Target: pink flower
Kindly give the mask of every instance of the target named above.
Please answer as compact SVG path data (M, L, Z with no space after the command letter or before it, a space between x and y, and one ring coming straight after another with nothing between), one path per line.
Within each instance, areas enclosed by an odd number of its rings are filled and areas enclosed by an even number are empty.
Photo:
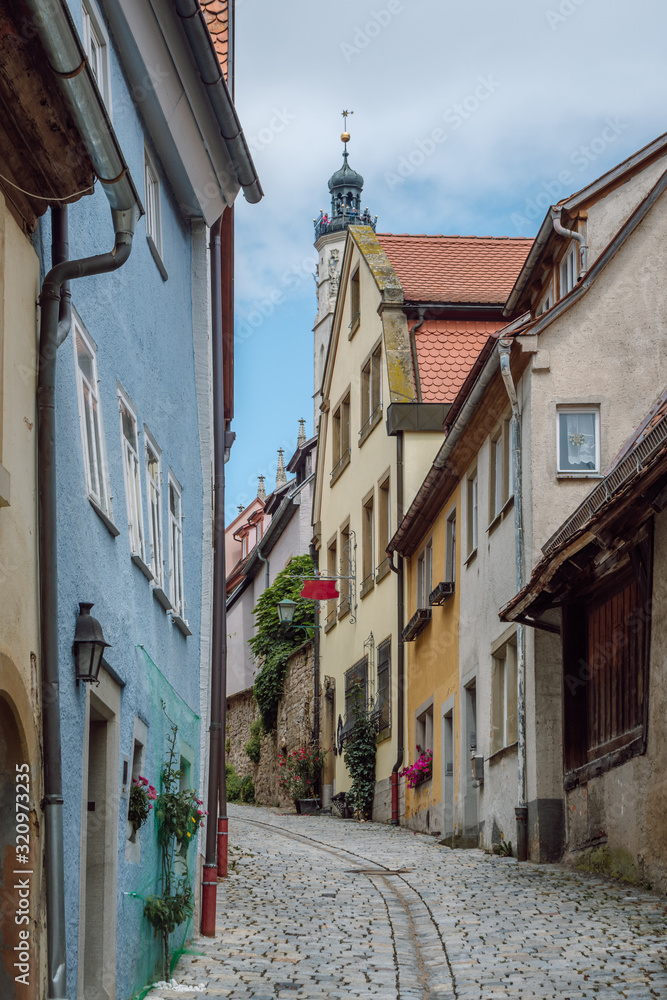
M203 811L198 809L197 812L197 813L199 816L203 816L205 814L202 812Z
M209 814L208 810L205 810L205 815L208 816Z

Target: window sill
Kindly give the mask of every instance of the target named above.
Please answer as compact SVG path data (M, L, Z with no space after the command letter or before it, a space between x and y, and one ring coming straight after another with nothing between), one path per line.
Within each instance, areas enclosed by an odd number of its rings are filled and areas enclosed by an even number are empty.
M491 534L497 527L513 507L514 501L514 495L511 495L497 514L493 518L487 528L487 534Z
M192 635L192 631L190 630L188 622L179 615L173 612L172 613L171 618L173 624L177 626L184 636L187 637Z
M171 611L173 607L169 598L165 592L157 583L153 588L153 596L163 608L165 612Z
M133 553L131 556L131 560L134 565L137 566L150 583L154 578L152 571L144 561L139 554Z
M343 618L350 613L351 606L349 600L342 603L338 611L338 619L339 621Z
M356 332L360 325L360 312L356 312L349 325L348 339L351 340Z
M477 548L474 548L468 555L464 561L466 568L474 561L477 555Z
M501 760L518 752L518 742L514 742L493 752L487 759L487 763L491 765L495 764L501 761Z
M344 455L330 473L330 486L333 486L351 462L351 456L350 449L348 449Z
M375 584L374 578L372 573L361 582L360 599L364 599L374 588Z
M376 745L390 739L392 734L391 725L378 732L376 736Z
M325 634L333 629L337 622L337 612L335 608L334 610L327 615L324 625L324 630Z
M382 414L382 406L378 405L363 426L359 432L359 447L361 447L368 438L377 425L381 422Z
M159 251L155 243L150 235L147 235L146 237L149 248L163 281L168 281L168 274Z
M414 791L419 788L431 782L432 780L432 772L426 776L422 778L413 786L412 791Z
M10 506L10 473L0 462L0 508L3 507Z
M556 476L557 480L572 480L576 479L593 480L603 479L604 477L602 473L591 470L586 472L575 472L557 471Z
M614 768L622 765L636 756L643 755L646 751L646 738L642 727L632 733L628 734L629 739L625 744L602 756L564 774L563 784L565 791L569 791L580 785L586 784L591 780L600 776Z
M89 502L93 509L103 522L112 537L117 537L120 533L120 531L110 517L109 517L92 497L88 496Z
M378 566L375 571L375 583L377 584L387 576L389 575L390 571L390 565L389 558L385 558Z

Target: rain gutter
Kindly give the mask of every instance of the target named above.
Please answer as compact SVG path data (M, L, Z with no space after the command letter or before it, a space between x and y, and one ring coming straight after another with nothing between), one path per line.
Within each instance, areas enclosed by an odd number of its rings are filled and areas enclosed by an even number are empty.
M223 75L213 41L207 27L205 17L198 0L175 0L175 8L181 20L188 43L195 60L227 149L247 201L254 204L262 199L263 193L233 101Z
M77 260L67 260L68 250L66 213L55 211L53 233L54 264L43 281L39 302L41 306L37 403L38 425L38 477L41 651L42 661L42 716L44 755L44 808L47 947L47 995L50 1000L67 1000L67 962L65 911L62 755L59 686L58 635L57 495L55 393L57 348L67 338L70 328L69 280L111 272L121 267L130 255L134 230L143 209L66 4L61 0L25 0L47 58L110 205L114 234L114 247L109 252Z

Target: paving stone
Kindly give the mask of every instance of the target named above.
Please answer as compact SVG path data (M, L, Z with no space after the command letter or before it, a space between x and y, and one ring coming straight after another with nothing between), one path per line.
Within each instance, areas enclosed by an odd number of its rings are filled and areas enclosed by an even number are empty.
M150 991L147 1000L186 1000L194 996L234 1000L453 1000L551 1000L667 1000L667 903L663 898L603 879L555 867L490 857L478 850L452 850L401 828L316 817L283 816L272 810L230 805L230 877L218 884L216 939L196 939L194 948L203 954L183 956L173 975L177 982L188 986L188 992ZM380 869L380 874L362 875L354 868ZM399 876L381 873L401 868L410 869ZM204 981L205 993L194 989Z

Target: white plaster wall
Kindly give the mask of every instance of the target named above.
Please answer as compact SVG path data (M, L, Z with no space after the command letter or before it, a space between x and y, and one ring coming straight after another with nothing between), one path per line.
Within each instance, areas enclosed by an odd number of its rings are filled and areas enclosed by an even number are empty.
M530 397L530 438L524 426L524 455L530 455L532 496L526 551L526 567L528 572L540 557L542 545L594 487L597 478L559 479L556 474L556 408L559 403L600 404L601 470L607 469L620 448L637 426L664 387L667 374L667 288L664 278L667 255L667 200L663 196L582 299L539 335L539 349L549 351L549 370L528 376Z
M510 505L501 521L492 531L488 530L490 471L490 435L484 441L474 461L470 464L463 481L458 543L461 547L460 594L459 663L462 688L476 674L477 752L484 755L484 782L478 791L478 821L484 824L482 843L490 848L495 828L514 843L514 808L517 803L517 750L508 750L505 756L493 763L489 763L491 743L491 686L492 646L509 628L498 619L498 608L516 593L514 507ZM478 541L477 554L469 560L467 549L467 521L466 482L468 475L476 466L478 481ZM459 735L459 752L462 765L458 770L459 789L456 820L458 829L463 829L467 769L470 755L466 740L466 727L462 720ZM461 695L461 712L466 709L463 689Z
M667 155L660 157L657 161L629 180L623 186L612 191L589 208L588 231L589 250L588 255L588 268L592 265L632 212L646 196L667 167Z

